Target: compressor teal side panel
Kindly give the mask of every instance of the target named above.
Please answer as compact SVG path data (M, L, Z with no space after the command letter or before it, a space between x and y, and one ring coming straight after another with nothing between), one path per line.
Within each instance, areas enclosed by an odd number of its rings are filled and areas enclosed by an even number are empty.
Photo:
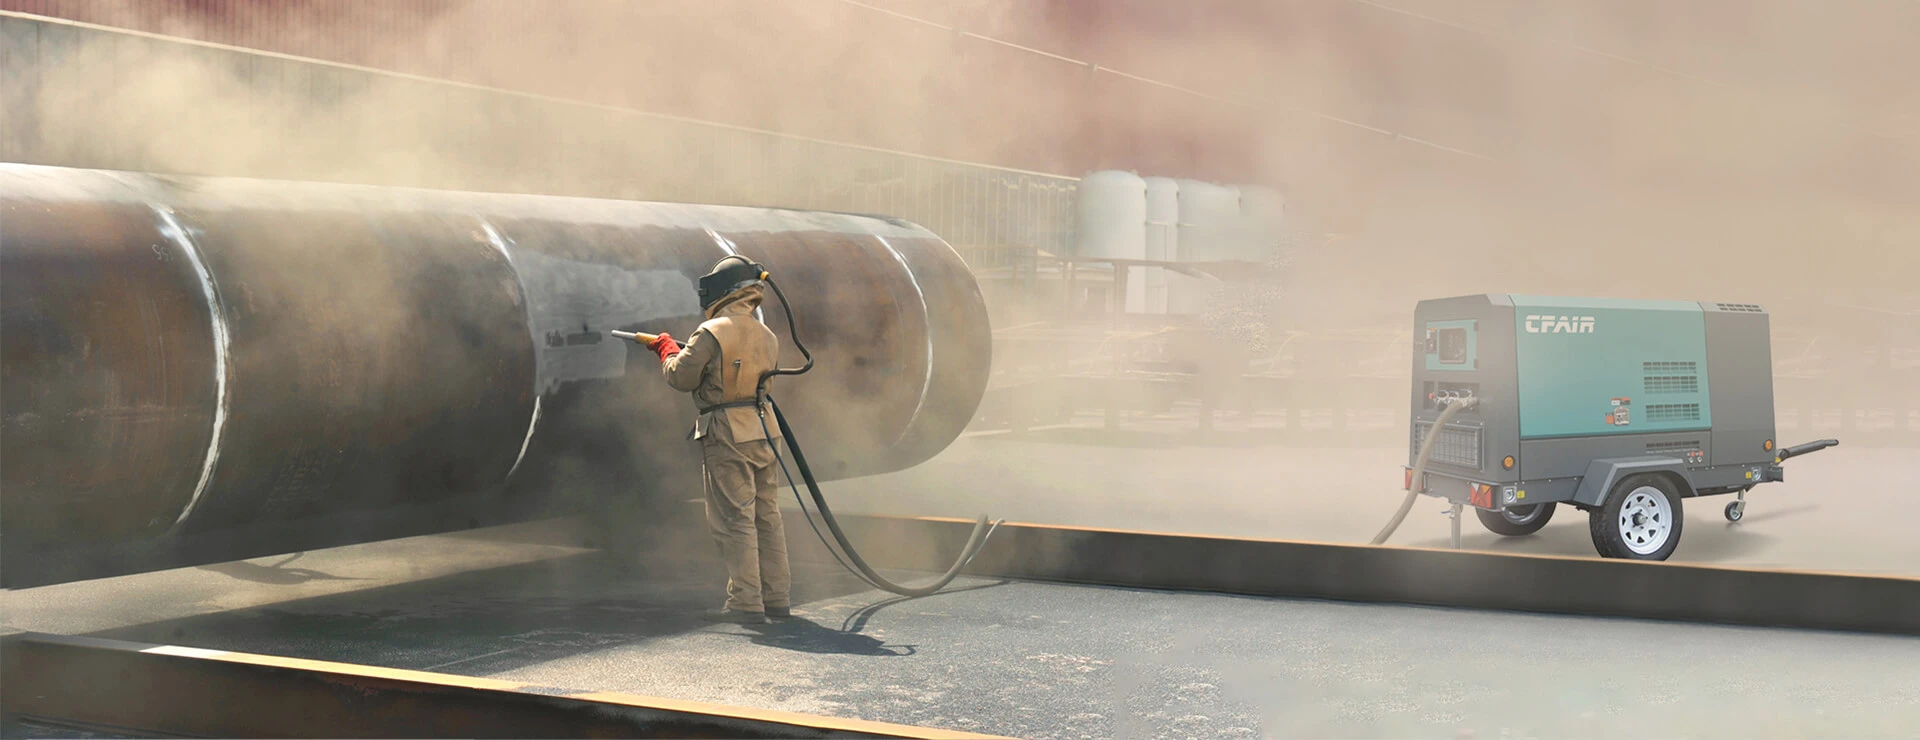
M1514 296L1520 433L1522 439L1703 430L1711 427L1704 316L1697 302L1642 301Z
M1700 304L1694 301L1668 300L1651 300L1521 295L1516 294L1507 296L1517 309L1539 309L1559 313L1566 309L1605 309L1684 312L1701 313Z

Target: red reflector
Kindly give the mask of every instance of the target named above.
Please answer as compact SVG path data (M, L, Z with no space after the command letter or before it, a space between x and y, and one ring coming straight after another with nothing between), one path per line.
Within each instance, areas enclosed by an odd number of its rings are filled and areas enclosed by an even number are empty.
M1411 469L1409 469L1404 471L1405 475L1405 482L1403 485L1403 490L1411 490L1413 485L1413 475Z
M1492 491L1491 487L1479 484L1473 484L1470 489L1470 505L1482 508L1492 508Z

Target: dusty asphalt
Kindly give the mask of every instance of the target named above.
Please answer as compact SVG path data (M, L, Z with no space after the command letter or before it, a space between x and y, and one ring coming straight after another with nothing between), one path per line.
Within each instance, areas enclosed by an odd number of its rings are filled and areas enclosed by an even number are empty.
M1033 737L1533 737L1886 737L1920 728L1920 639L1153 592L963 579L955 592L904 602L871 590L823 562L800 565L796 623L758 628L702 624L692 614L717 602L723 578L708 547L659 542L676 550L639 569L583 545L577 522L555 521L2 593L6 628L111 637L515 679L568 690L607 690ZM1085 428L968 436L935 460L905 473L828 485L841 510L968 517L981 512L1023 521L1350 542L1368 539L1397 504L1400 451L1265 445L1255 429L1199 435L1170 423L1111 438ZM1920 543L1897 504L1920 466L1920 452L1840 449L1794 462L1787 482L1757 492L1742 524L1727 526L1714 499L1692 507L1678 560L1738 566L1920 573ZM1590 556L1583 518L1568 510L1538 536L1503 541L1467 521L1467 547ZM1438 502L1425 501L1392 543L1441 546L1448 530Z

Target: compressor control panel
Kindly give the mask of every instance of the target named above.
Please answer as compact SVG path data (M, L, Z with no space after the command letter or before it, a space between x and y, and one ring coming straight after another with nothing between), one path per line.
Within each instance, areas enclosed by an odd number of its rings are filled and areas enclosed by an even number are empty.
M1427 370L1469 372L1478 369L1478 350L1477 321L1473 320L1429 321L1425 327L1425 334L1420 348L1426 356L1425 366Z

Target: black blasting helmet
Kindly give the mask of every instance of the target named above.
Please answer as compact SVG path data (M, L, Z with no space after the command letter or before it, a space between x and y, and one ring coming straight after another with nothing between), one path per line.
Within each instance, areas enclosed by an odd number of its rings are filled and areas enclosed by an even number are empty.
M740 289L764 280L768 274L764 267L738 255L730 255L716 263L712 270L698 281L698 294L701 307L704 311L723 298Z

